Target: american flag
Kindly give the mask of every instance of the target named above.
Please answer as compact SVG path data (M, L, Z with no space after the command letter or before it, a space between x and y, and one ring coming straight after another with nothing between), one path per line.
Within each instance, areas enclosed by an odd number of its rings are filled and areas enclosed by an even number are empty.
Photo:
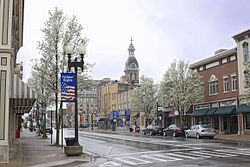
M75 97L75 86L71 86L66 84L67 83L63 83L61 86L61 100L64 101L74 101Z

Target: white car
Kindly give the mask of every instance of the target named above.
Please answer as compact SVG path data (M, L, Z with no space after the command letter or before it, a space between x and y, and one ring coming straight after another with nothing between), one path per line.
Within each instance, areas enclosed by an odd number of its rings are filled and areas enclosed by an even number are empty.
M191 129L186 130L185 135L186 138L191 137L197 138L198 139L202 137L210 137L208 138L213 139L215 135L215 130L208 125L200 124L199 125L195 125L190 128Z

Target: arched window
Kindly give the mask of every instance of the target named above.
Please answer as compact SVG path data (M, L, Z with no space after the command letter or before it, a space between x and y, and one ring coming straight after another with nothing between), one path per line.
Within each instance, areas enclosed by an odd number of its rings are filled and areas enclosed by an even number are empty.
M244 42L242 46L243 46L243 51L244 61L247 62L248 60L248 43L246 42Z

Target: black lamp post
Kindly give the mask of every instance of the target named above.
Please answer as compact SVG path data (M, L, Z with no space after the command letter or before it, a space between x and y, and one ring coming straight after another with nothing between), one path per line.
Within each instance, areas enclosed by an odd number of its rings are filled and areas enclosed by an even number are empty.
M78 145L79 147L78 134L78 115L77 92L78 91L77 86L77 76L78 66L83 72L84 67L84 63L83 58L84 58L84 54L86 54L86 49L84 45L82 43L79 47L78 51L81 57L81 61L79 62L77 62L77 58L76 57L74 61L71 61L71 55L73 51L73 49L71 45L69 44L65 47L65 51L68 56L68 66L69 72L73 66L75 70L75 141L74 145Z

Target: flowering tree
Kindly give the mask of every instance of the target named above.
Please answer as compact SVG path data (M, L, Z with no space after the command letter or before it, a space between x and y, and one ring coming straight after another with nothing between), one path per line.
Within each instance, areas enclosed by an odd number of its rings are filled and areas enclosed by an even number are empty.
M68 19L68 17L64 15L63 11L56 8L54 9L56 10L48 12L49 16L48 20L44 24L44 28L40 29L44 35L42 40L38 42L38 48L41 58L36 65L40 68L34 68L34 65L32 71L37 71L34 73L38 73L41 75L32 75L30 81L31 84L38 84L33 86L37 86L39 90L43 88L49 91L50 94L49 101L45 103L51 104L51 101L54 101L55 106L56 110L56 127L59 129L60 123L58 113L58 107L60 87L59 76L60 73L68 71L67 66L67 57L63 48L69 43L73 46L73 50L72 57L77 56L76 47L83 43L87 45L88 40L82 37L83 28L78 22L76 15ZM78 77L79 89L84 89L88 84L93 82L86 82L85 81L86 85L80 84L86 80L91 80L86 71L88 71L93 65L85 63L84 70L85 68L85 72L79 72ZM45 84L44 87L40 87L41 82L35 83L37 77L43 77L39 79ZM56 144L59 145L59 130L57 129L56 137ZM43 66L42 62L46 62ZM62 103L60 103L60 107L62 107Z
M184 115L185 113L188 109L191 104L201 101L203 97L202 92L202 88L200 82L200 78L199 74L195 71L190 69L188 64L181 60L179 62L175 61L171 64L171 66L166 72L164 75L163 79L160 84L159 95L161 98L162 103L164 107L169 107L169 106L173 107L173 109L179 112L179 116ZM184 119L181 119L182 123L183 123Z
M154 82L152 78L148 78L142 75L140 80L141 82L140 86L133 89L131 101L131 111L134 112L143 112L147 122L149 122L149 124L151 124L155 116L156 112L156 97L157 87L158 86L154 85Z

